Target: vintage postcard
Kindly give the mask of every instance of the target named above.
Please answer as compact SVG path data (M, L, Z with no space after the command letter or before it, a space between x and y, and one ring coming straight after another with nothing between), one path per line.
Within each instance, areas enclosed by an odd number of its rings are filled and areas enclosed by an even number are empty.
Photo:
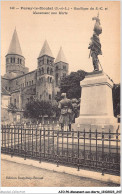
M120 71L120 1L1 1L1 191L7 192L20 193L87 193L116 192L121 193L120 186L121 179L120 174Z

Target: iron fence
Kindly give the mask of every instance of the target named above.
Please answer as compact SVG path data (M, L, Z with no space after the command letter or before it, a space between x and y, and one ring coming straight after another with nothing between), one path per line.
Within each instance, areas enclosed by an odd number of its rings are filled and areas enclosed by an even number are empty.
M9 154L12 156L16 155L17 156L24 157L24 159L29 158L39 160L40 162L43 161L53 162L57 164L57 166L61 165L61 164L74 167L77 167L78 170L83 169L87 169L101 172L102 174L106 173L120 175L120 136L119 129L116 130L116 133L112 133L109 129L109 132L100 132L97 130L93 132L92 130L86 131L64 131L56 130L52 128L48 129L42 128L36 126L36 128L30 127L26 128L19 126L15 126L11 127L7 126L1 126L1 152L4 153Z

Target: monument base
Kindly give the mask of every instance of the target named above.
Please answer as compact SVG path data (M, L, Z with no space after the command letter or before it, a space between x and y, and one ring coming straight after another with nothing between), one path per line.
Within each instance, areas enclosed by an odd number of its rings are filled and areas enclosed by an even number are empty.
M116 133L117 129L119 129L118 133L119 131L120 133L120 123L106 124L83 124L76 123L72 124L72 130L77 131L84 131L85 129L85 132L89 132L91 130L92 132L96 132L97 129L97 132L104 132L109 133L109 131L112 133Z
M80 113L79 117L75 119L75 123L71 126L76 130L85 130L83 129L90 130L88 129L94 130L98 129L100 130L104 129L108 131L109 129L113 131L113 130L117 129L117 118L114 117L113 112L113 104L112 93L113 83L104 72L100 71L96 72L93 72L88 74L83 81L80 82L81 88L82 86L81 94Z
M111 116L81 116L77 118L76 117L75 122L78 124L87 124L94 125L92 124L101 125L107 125L117 123L117 119L113 116L109 117Z

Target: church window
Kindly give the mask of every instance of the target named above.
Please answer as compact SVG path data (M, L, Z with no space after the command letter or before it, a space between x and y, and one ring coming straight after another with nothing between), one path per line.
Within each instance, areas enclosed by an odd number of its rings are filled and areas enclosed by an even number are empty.
M18 59L18 65L19 63L19 57Z
M16 99L14 99L14 104L16 107Z
M12 56L11 58L11 64L12 62Z
M15 58L13 58L13 63L15 63Z
M56 85L58 85L58 73L56 73Z
M50 73L52 76L53 72L52 67L50 70Z
M49 66L47 69L47 74L49 74Z
M50 83L52 83L52 77L50 77Z
M33 79L32 81L32 86L33 84Z
M66 70L66 66L64 64L63 69Z
M44 72L44 68L42 66L42 75Z

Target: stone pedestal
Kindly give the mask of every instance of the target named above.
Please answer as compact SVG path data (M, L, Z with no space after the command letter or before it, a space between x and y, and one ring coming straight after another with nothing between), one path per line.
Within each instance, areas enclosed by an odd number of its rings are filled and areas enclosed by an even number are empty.
M80 84L82 88L82 90L80 108L80 115L75 121L75 125L80 125L80 129L83 128L102 128L113 128L113 123L115 126L115 122L117 125L117 120L114 116L113 111L113 107L112 90L113 84L112 82L104 72L100 71L98 72L93 72L88 74L83 81L82 80Z

